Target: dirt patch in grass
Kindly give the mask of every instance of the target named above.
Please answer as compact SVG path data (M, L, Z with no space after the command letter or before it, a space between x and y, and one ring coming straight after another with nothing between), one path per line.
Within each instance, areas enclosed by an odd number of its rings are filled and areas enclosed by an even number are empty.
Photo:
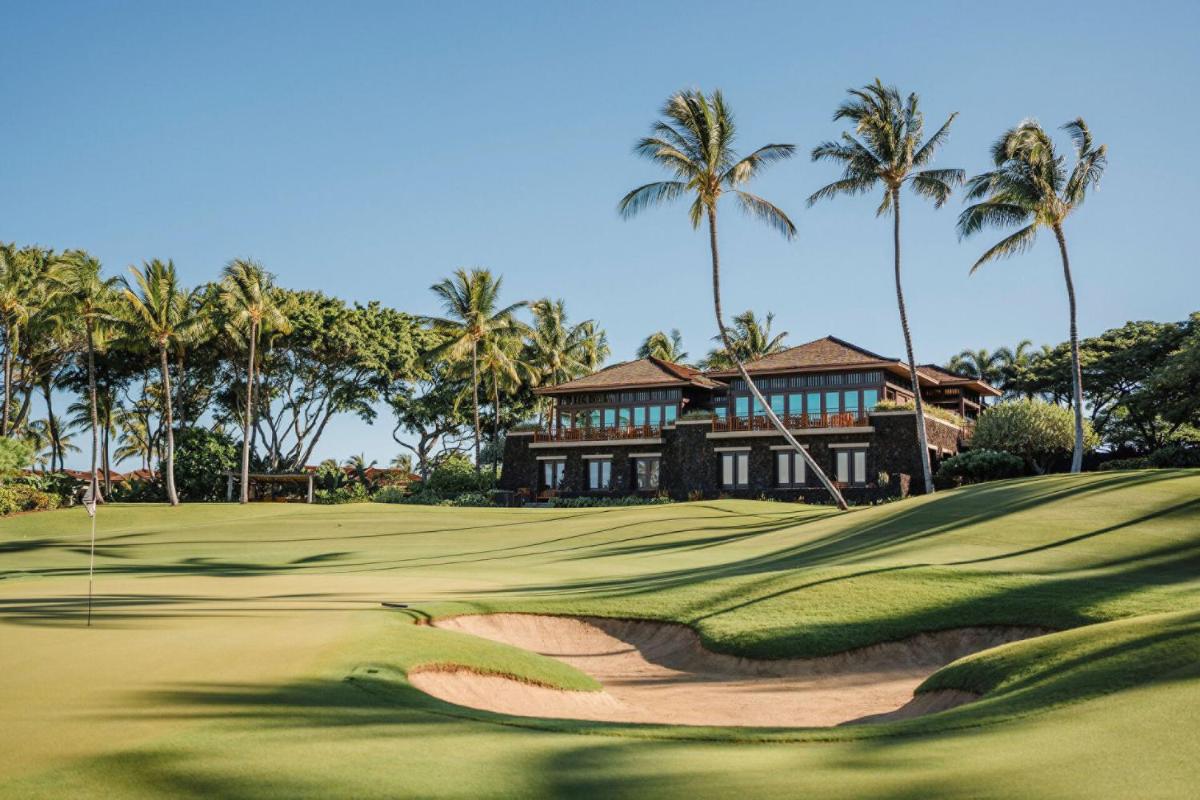
M923 634L906 639L814 659L755 660L707 651L693 629L683 625L646 621L504 613L453 617L433 623L438 627L513 645L562 661L594 677L604 688L598 692L567 691L445 665L410 670L409 681L424 692L453 704L500 713L523 716L621 722L754 727L824 727L856 722L890 721L945 710L976 698L967 692L933 692L914 697L913 691L934 671L969 654L1045 633L1044 629L1006 626L972 627Z

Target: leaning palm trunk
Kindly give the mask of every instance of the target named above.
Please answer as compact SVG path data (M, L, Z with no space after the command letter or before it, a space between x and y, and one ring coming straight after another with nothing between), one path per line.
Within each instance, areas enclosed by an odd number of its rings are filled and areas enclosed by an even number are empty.
M498 381L495 381L493 388L493 402L494 416L493 439L493 450L492 454L493 462L493 480L498 479L499 467L498 449L499 441L499 434L501 423L500 400Z
M900 198L898 188L892 190L893 215L894 219L894 269L895 285L900 321L905 342L906 354L910 368L911 385L914 397L915 418L925 494L930 494L934 492L928 446L923 403L904 298L901 279L900 220Z
M1076 299L1065 239L1061 226L1055 225L1054 230L1060 250L1069 303L1069 327L1072 363L1073 400L1075 423L1075 434L1071 468L1072 473L1081 473L1084 446L1083 405L1081 366L1077 327L1077 318Z
M733 347L723 320L720 295L720 273L716 213L714 208L710 207L708 213L712 267L713 294L715 315L723 345L744 381L772 424L790 446L802 457L809 468L813 470L822 484L832 497L840 510L847 510L848 506L841 493L807 451L796 439L780 420L753 381Z
M9 431L10 413L12 394L11 390L12 380L12 363L10 334L7 324L4 328L4 345L3 376L4 388L2 418L0 416L0 437L7 436Z
M246 409L245 413L240 488L240 503L245 504L249 502L249 481L250 439L253 422L253 397L254 371L257 331L256 323L250 322L250 334L248 367Z
M52 391L51 381L47 379L42 382L42 390L47 409L48 428L51 440L51 456L50 469L52 473L63 467L63 454L57 419L53 410Z
M175 483L174 462L173 416L171 387L167 350L164 344L160 349L160 366L162 374L165 420L166 448L164 470L168 502L173 506L180 505Z

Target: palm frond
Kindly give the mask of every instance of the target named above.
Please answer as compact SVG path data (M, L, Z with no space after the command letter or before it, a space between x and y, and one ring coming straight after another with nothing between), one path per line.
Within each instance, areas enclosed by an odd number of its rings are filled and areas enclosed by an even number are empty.
M623 218L631 218L646 208L652 206L664 204L679 198L687 191L687 185L679 181L661 181L641 186L631 191L621 199L618 205L618 211Z
M1020 205L991 201L971 205L960 213L957 223L958 236L960 240L971 236L987 227L1002 228L1029 222L1033 215L1028 209Z
M1025 251L1035 242L1037 227L1036 223L1027 226L1008 236L986 251L975 263L970 270L971 275L984 264L995 259L1009 257Z
M794 238L796 231L795 226L786 213L770 202L758 196L739 190L733 190L742 209L747 213L765 223L783 235L787 239Z

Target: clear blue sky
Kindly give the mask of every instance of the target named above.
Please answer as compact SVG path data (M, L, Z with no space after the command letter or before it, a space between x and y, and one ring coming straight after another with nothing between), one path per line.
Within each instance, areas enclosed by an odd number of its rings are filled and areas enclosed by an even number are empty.
M800 235L790 243L728 209L722 227L727 309L771 310L794 344L831 333L891 355L903 351L890 281L890 223L872 216L876 199L846 199L807 210L806 195L835 177L833 166L810 163L807 150L840 130L830 117L846 88L879 77L921 95L930 127L954 110L962 113L937 163L979 171L995 135L1026 116L1053 127L1082 114L1111 152L1103 187L1068 225L1084 336L1133 319L1180 319L1200 307L1200 276L1193 249L1200 161L1180 154L1200 125L1200 13L1195 3L822 4L766 3L21 3L4 0L0 71L0 239L94 252L114 274L149 257L172 258L190 283L208 280L233 256L257 257L289 287L321 289L352 300L376 299L416 313L435 311L428 286L458 266L485 266L504 275L508 299L561 296L576 319L595 318L607 329L616 359L628 358L649 331L679 326L692 355L703 354L713 333L706 237L690 230L682 205L622 222L614 209L624 191L661 175L629 152L670 92L685 87L722 88L738 115L742 150L777 141L796 143L804 155L773 168L755 188L793 215ZM1053 242L1044 238L1032 253L968 277L967 268L993 237L959 244L953 231L959 198L940 211L910 199L904 215L908 295L918 360L942 361L962 348L1062 341L1067 332L1062 278ZM386 417L372 429L348 418L329 428L317 455L343 458L356 451L384 461L396 452Z

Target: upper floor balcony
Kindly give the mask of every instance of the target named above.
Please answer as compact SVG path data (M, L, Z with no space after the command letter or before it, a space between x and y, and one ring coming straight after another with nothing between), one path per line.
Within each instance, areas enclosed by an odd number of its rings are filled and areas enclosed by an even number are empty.
M827 428L850 428L870 426L868 415L855 412L842 412L803 414L796 415L786 414L777 415L787 429L792 430ZM768 417L764 415L745 417L713 418L712 428L714 432L767 431L774 430L774 426Z
M532 438L535 443L583 442L597 442L648 439L659 438L662 432L662 426L645 424L605 427L568 427L546 430L535 431Z

